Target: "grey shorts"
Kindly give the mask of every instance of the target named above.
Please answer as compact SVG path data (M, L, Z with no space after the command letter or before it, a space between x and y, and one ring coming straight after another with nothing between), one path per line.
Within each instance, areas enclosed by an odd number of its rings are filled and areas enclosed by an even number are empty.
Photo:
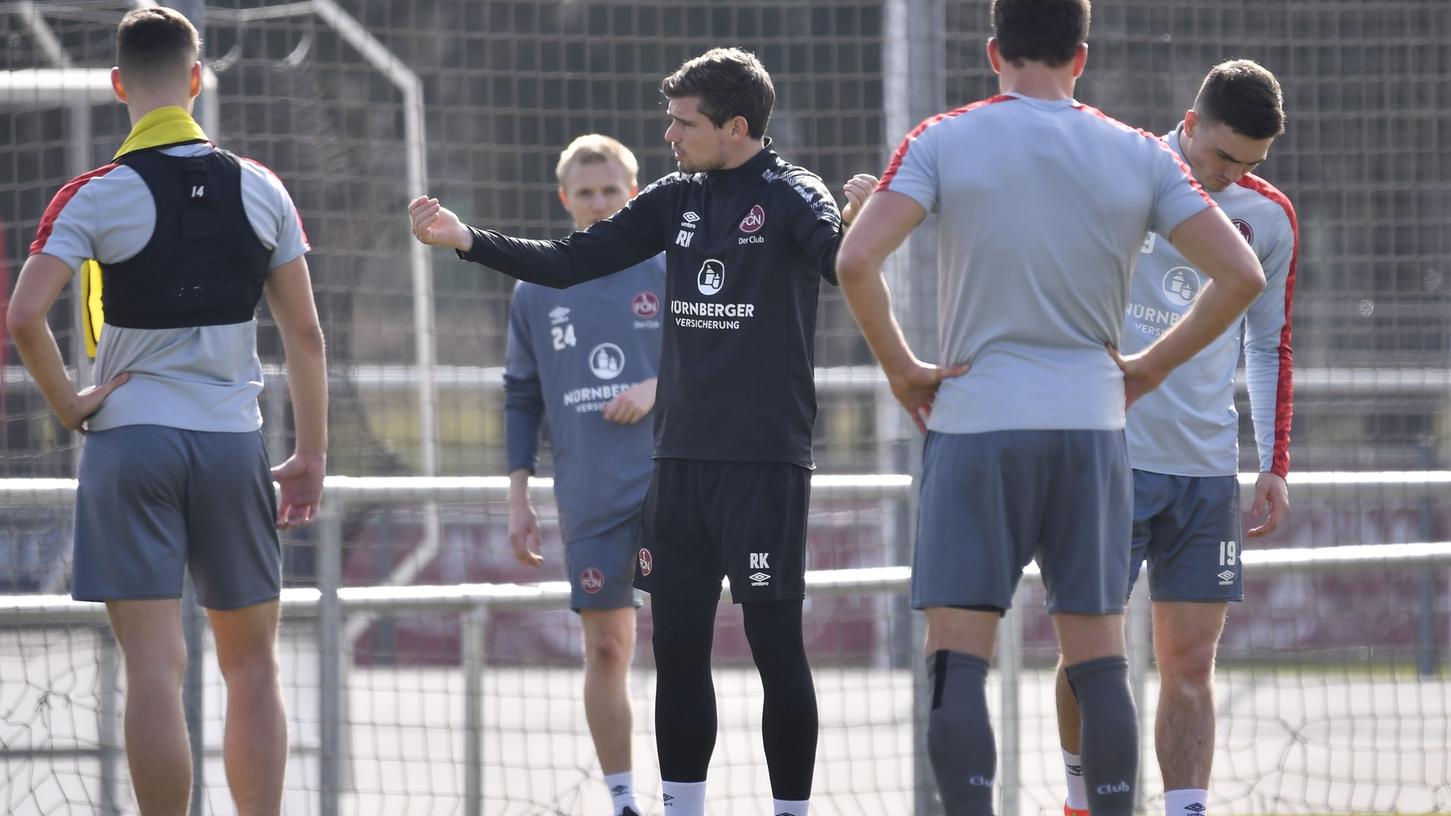
M961 607L1004 610L1009 608L1024 567L1035 557L1043 573L1049 612L1096 614L1121 613L1125 599L1121 591L1128 579L1132 491L1125 439L1121 431L1061 430L1017 430L969 434L927 434L912 577L912 607Z
M229 433L191 431L151 425L136 425L89 433L85 439L78 474L72 589L74 599L90 601L161 599L181 597L184 570L189 569L202 607L226 611L278 598L280 593L280 544L275 527L276 503L261 432Z
M1240 563L1241 521L1237 476L1201 477L1177 476L1134 470L1134 513L1130 578L1128 588L1131 592L1144 561L1148 560L1150 597L1155 601L1210 602L1243 601L1243 571Z
M571 608L576 611L587 609L615 609L641 606L633 588L634 568L640 533L640 516L637 511L628 521L599 535L566 543L566 562L571 588Z

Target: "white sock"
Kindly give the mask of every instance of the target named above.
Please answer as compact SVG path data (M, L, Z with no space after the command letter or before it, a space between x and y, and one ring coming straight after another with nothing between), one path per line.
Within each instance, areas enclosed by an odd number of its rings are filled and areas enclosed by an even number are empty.
M1068 808L1076 810L1087 810L1089 806L1087 801L1086 786L1082 772L1082 761L1079 755L1070 753L1065 749L1060 749L1064 760L1067 789L1066 804Z
M662 791L663 805L667 816L705 816L705 781L695 782L675 782L662 780Z
M1201 789L1180 789L1166 791L1164 795L1165 809L1166 816L1204 816L1207 812L1207 803L1208 791Z
M809 807L809 800L796 801L773 799L773 806L772 813L776 816L807 816Z
M632 780L632 771L628 770L612 774L605 774L604 780L612 798L614 813L619 816L627 806L638 813L639 809L635 801Z

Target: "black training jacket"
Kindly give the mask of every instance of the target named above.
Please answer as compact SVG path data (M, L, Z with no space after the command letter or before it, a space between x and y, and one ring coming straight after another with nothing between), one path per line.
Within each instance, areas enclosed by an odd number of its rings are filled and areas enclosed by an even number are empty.
M564 239L545 241L525 240L473 228L474 245L459 256L522 280L560 289L622 270L664 251L667 259L667 306L655 415L655 457L723 461L775 461L812 467L811 439L816 410L814 382L814 337L819 280L835 283L834 267L842 226L835 201L817 176L765 149L738 168L694 174L673 173L648 186L618 213Z

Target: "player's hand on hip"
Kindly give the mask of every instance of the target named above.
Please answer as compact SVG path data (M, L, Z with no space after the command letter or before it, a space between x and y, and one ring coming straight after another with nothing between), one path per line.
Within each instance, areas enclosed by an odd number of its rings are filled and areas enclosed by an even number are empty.
M536 512L526 498L523 502L510 502L508 525L508 538L516 560L522 565L528 567L539 567L543 560L541 553L542 541L538 525Z
M608 421L623 424L635 424L645 417L653 407L655 401L657 380L653 378L634 385L614 397L602 410L602 417Z
M412 233L417 240L428 245L454 248L463 251L468 251L472 245L472 235L454 212L441 206L439 199L422 196L409 203L409 213Z
M847 200L847 204L842 212L842 218L845 225L853 222L875 189L878 182L877 177L867 174L857 174L844 185L843 190Z
M279 486L279 493L276 525L280 530L297 527L310 523L317 517L326 469L326 454L310 455L295 453L283 463L271 469L271 477Z
M1126 410L1140 398L1156 389L1163 381L1169 372L1161 370L1141 353L1123 357L1114 346L1105 346L1107 351L1123 374L1124 379L1125 405Z
M926 423L930 416L936 394L943 380L950 377L960 376L968 371L969 367L966 363L949 366L938 366L913 359L907 364L894 370L887 371L887 377L893 394L908 413L919 430L924 435L927 431Z
M1286 480L1277 474L1270 472L1262 472L1256 482L1251 512L1256 517L1263 517L1265 522L1247 532L1248 537L1261 537L1272 533L1287 516L1290 502Z
M130 373L122 373L105 384L89 386L77 393L73 401L65 408L64 412L58 412L60 420L65 428L72 431L81 430L84 421L97 412L110 394L117 388L125 384L130 378Z

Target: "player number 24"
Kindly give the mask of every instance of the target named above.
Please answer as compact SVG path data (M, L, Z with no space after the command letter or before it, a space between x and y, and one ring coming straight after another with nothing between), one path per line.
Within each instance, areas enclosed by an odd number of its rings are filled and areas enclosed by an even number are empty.
M1231 540L1225 541L1220 541L1219 562L1221 566L1232 566L1236 564L1237 550L1237 546L1236 541Z
M553 348L557 351L577 345L577 340L573 324L571 323L564 326L556 326L551 328L551 332Z

